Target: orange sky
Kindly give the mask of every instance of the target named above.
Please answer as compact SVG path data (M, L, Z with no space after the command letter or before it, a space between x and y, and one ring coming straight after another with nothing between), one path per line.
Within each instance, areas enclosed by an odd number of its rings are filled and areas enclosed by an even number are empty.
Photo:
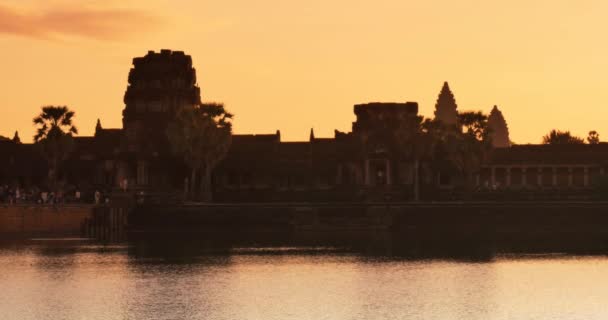
M449 81L461 110L478 109L488 112L497 103L508 121L512 140L518 143L537 143L551 128L566 129L584 137L592 129L608 136L606 75L608 71L608 43L606 39L608 2L600 0L552 1L518 0L509 1L437 0L331 0L286 1L282 0L232 0L210 1L162 0L101 1L67 0L3 0L0 6L0 135L11 136L18 129L23 140L30 141L34 131L31 121L43 104L67 105L77 112L76 121L82 135L92 135L97 117L105 127L120 127L123 96L132 57L163 48L182 50L193 56L204 101L222 101L235 115L235 133L270 133L280 128L284 140L306 140L312 126L317 136L333 136L333 129L349 131L353 118L353 104L374 101L418 101L423 115L432 116L435 100L443 82Z

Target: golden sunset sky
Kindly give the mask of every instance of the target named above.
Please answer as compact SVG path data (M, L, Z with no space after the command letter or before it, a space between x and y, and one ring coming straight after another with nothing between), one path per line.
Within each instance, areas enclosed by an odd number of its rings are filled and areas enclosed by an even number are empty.
M538 143L551 128L566 129L584 137L590 129L599 131L602 138L608 137L608 40L608 0L515 0L511 1L433 0L309 0L305 1L259 0L186 1L180 0L85 1L81 0L3 0L0 4L0 135L11 136L18 129L23 141L31 141L34 131L31 121L42 105L67 105L76 111L76 122L82 135L93 135L96 119L100 117L104 127L121 127L122 102L132 58L165 48L184 51L193 57L204 101L222 101L235 115L235 133L270 133L281 129L283 140L306 140L312 126L317 136L333 136L333 130L350 131L353 104L375 101L417 101L424 116L432 116L436 99L443 82L448 80L461 110L482 110L487 112L497 103L508 122L512 140L518 143Z

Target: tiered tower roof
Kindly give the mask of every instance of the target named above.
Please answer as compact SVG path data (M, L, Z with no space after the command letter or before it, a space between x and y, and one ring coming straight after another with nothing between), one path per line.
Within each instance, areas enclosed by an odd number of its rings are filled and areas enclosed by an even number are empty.
M14 136L12 140L15 143L20 144L21 142L18 132L19 131L15 131Z
M488 120L488 127L491 131L492 143L494 147L499 148L508 147L512 144L510 142L508 126L501 111L500 111L496 105L495 105L491 111Z
M436 119L448 125L453 125L457 123L458 119L457 105L453 94L447 82L444 82L443 86L437 100L434 113Z
M154 154L159 150L169 150L168 142L165 134L168 124L181 109L194 107L201 103L200 90L196 83L196 71L193 67L192 58L181 51L174 51L162 49L159 53L150 50L144 57L133 58L133 67L130 71L128 79L129 84L124 96L125 108L123 112L123 126L129 150L145 150L149 153Z

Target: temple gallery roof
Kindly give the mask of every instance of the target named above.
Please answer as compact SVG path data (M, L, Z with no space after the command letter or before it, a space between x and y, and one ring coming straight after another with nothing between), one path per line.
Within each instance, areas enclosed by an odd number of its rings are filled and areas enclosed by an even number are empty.
M96 131L95 136L91 137L75 137L75 150L77 154L83 154L107 157L115 153L120 145L120 142L123 136L123 129L101 129L101 128Z
M254 143L273 143L280 142L280 135L276 134L236 134L232 136L233 144Z
M250 135L233 135L232 144L226 157L219 166L233 171L252 170L259 172L308 172L305 170L310 170L311 165L317 166L334 166L336 158L340 151L338 147L339 142L335 139L331 138L315 138L310 141L288 142L280 142L280 133L274 134Z
M406 102L402 103L388 102L370 102L372 103L358 104L354 106L354 110L355 114L356 114L364 110L385 111L389 112L402 111L404 110L408 112L414 113L418 112L418 102Z
M499 148L495 149L491 152L488 164L499 165L572 165L579 164L584 165L608 163L608 143L601 143L595 145L581 144L543 145L517 145L506 148Z
M35 144L28 144L16 143L10 140L2 140L0 143L0 166L0 176L6 176L15 175L26 176L34 173L39 174L44 174L46 169L46 162L41 155L39 150Z

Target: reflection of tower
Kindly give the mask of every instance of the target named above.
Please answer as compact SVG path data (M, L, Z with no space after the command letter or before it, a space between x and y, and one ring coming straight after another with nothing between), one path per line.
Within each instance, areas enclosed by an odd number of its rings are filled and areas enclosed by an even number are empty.
M172 158L171 150L166 133L167 126L180 109L194 106L201 103L200 90L196 84L196 72L192 65L192 58L180 51L162 50L158 54L150 50L146 56L133 59L133 67L130 71L128 80L129 84L124 97L125 107L123 111L123 128L124 132L123 151L130 155L126 158L131 159L127 167L123 166L119 176L134 180L133 184L141 187L154 185L159 186L166 185L171 178L165 167L169 165Z
M456 125L458 116L457 111L457 105L453 94L451 91L447 82L445 81L437 100L435 113L435 119L439 120L445 124L450 125Z
M125 108L123 112L123 122L128 150L147 153L157 153L166 148L166 138L165 133L168 123L180 108L193 106L200 103L200 90L196 85L196 73L192 65L192 58L179 51L161 50L160 54L150 50L146 56L133 59L133 67L129 74L129 85L124 96Z
M501 111L495 105L489 114L488 121L488 126L492 140L493 147L499 148L508 147L510 146L510 143L508 127L506 122Z

